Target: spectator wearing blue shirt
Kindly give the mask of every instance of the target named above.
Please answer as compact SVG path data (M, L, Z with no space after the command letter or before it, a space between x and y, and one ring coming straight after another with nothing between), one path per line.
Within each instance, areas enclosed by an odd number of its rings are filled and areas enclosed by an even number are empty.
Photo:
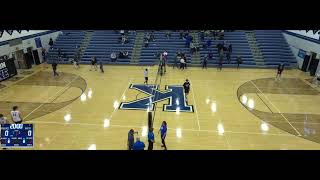
M148 134L148 150L153 150L153 145L155 141L154 142L154 137L153 128L150 128Z
M165 145L165 140L167 133L167 125L166 121L163 121L158 133L160 132L161 134L162 146L160 146L165 148L165 150L167 150L166 143Z
M140 138L136 138L136 141L133 145L133 150L144 150L145 146L145 145L141 140L140 142Z

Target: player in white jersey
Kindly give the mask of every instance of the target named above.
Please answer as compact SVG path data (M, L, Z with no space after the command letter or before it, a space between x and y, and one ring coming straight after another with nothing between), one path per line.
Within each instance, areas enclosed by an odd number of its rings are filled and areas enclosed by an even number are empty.
M147 84L148 84L148 71L147 67L144 71L144 75L145 79L144 83Z
M17 106L14 106L12 111L11 112L12 121L16 124L21 124L22 123L22 119L20 111L19 111Z
M1 114L0 115L0 124L8 124L7 118L3 116L5 115Z

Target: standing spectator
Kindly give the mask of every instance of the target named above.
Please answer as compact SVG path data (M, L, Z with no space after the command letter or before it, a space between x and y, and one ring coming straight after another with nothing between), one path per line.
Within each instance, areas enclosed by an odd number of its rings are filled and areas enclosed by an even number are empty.
M166 145L165 140L167 133L167 125L166 121L163 121L161 126L158 132L158 135L160 131L162 146L160 147L164 147L166 151L167 149Z
M138 134L138 132L136 132L132 129L130 129L128 133L128 141L127 142L128 150L132 150L133 149L134 141L134 134Z
M148 71L147 67L144 71L144 77L145 79L144 84L147 84L148 86Z
M182 71L185 67L185 61L183 57L181 57L180 62L180 69L182 69Z
M204 58L203 62L202 63L202 69L206 68L207 70L208 56L209 55L205 55Z
M53 74L54 72L54 77L56 76L60 76L59 75L57 72L57 67L58 65L56 61L55 60L52 64Z
M5 118L3 114L0 114L0 124L8 124L8 121L6 117Z
M284 69L284 64L282 63L278 65L276 78L275 79L276 81L281 79L281 76Z
M228 49L228 50L231 55L232 51L232 44L229 44Z
M242 65L242 58L239 56L237 56L237 68L238 70L241 63Z
M139 136L138 138L137 136L136 141L133 145L133 148L131 149L136 150L144 150L145 146L145 144L141 141L140 140Z
M122 36L126 35L125 34L124 30L120 30L121 37Z
M148 150L153 150L153 145L155 141L154 138L153 128L150 128L148 134Z
M51 37L49 41L49 46L52 47L53 45L53 41Z
M221 71L222 69L223 62L224 54L223 47L219 52L219 65L218 67Z
M176 53L176 58L174 58L173 70L176 66L178 69L178 62L180 61L181 57L181 52L180 51Z
M43 62L46 63L47 62L47 58L46 49L44 48L42 48L42 52Z
M11 113L12 121L16 124L21 124L23 119L19 110L18 111L18 106L13 106Z
M230 52L228 51L226 51L226 56L228 63L229 64L230 64L231 58Z
M103 63L101 59L99 62L100 70L101 73L104 73Z

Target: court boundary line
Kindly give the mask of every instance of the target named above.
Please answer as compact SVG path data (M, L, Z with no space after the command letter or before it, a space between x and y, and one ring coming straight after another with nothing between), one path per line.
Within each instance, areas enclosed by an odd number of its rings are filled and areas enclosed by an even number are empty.
M23 118L26 119L28 118L26 117L28 117L33 113L40 108L45 104L50 103L50 101L52 102L60 96L55 96L57 95L61 92L66 90L69 89L71 83L75 81L77 78L78 80L79 75L77 75L74 79L70 81L67 85L52 96L53 97L48 98L47 102L41 103L38 107L33 110L27 115ZM49 100L52 98L54 98L53 100ZM61 96L63 94L62 92Z
M195 107L197 122L198 126L198 130L201 130L200 125L198 114L198 111L196 101L194 94L195 91L194 90L191 84L192 93ZM190 79L190 83L193 84L191 80Z
M63 122L45 121L28 121L28 123L43 124L49 124L68 125L73 125L96 126L100 126L102 129L103 127L103 123L99 124L93 123L79 123ZM295 137L297 136L289 133L280 134L270 133L264 133L250 132L232 131L224 131L224 133L238 134L257 135L261 135L280 136L288 136ZM185 129L181 129L182 131L201 132L207 132L218 133L218 131L212 130L207 130ZM109 127L129 128L142 128L141 126L129 125L111 125ZM168 130L176 130L176 128L168 128ZM105 129L107 129L106 127Z
M122 98L129 88L131 83L131 78L129 78L128 85L127 83L125 89L121 95L121 97L119 99L119 105L116 109L115 107L114 109L109 117L110 122L114 114L118 109L119 111L119 108L121 104Z
M250 81L257 89L266 99L278 112L287 122L296 132L298 135L299 136L301 136L300 132L293 126L290 122L280 111L268 98L268 97L253 83L251 79Z
M263 103L263 105L264 103L273 115L273 112L270 107L265 103L267 102L264 102L260 96L259 97L258 93L255 93Z

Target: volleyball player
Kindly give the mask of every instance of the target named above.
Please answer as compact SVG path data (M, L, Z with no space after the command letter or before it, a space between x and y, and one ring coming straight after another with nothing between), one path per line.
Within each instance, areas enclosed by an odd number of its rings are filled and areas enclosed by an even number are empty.
M147 67L144 71L144 77L145 79L144 84L148 84L148 70Z
M98 68L97 65L97 61L96 57L92 57L91 62L91 66L90 71L93 69L95 69L96 72Z
M7 118L3 116L5 115L1 114L0 115L0 124L8 124Z
M18 106L14 106L12 111L11 112L12 121L16 124L21 124L22 122L22 117L20 111L18 110Z
M163 121L161 126L158 132L158 135L160 132L162 145L163 146L160 146L165 148L165 150L167 150L166 143L165 145L165 140L167 132L167 125L166 121Z
M189 94L190 88L190 83L188 79L187 78L183 85L185 93L186 99L187 102L187 95Z

